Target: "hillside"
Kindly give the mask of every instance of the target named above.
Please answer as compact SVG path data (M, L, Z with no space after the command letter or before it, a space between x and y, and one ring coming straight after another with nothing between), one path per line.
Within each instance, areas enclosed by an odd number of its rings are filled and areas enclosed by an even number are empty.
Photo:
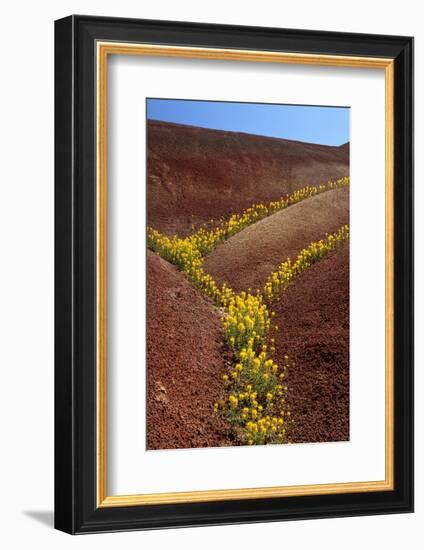
M349 439L349 245L347 242L338 250L305 271L282 295L279 301L272 304L272 310L276 313L275 322L282 330L276 334L276 361L281 364L286 353L296 364L288 370L286 381L288 388L287 401L291 409L294 422L289 429L289 438L294 443L328 441L344 441Z
M147 325L147 449L226 446L230 444L225 423L212 417L213 403L221 398L222 390L221 376L225 369L225 353L223 349L222 325L218 314L207 298L195 289L176 268L148 250L147 263Z
M196 225L240 211L254 203L273 200L300 187L321 183L349 175L349 144L333 147L241 133L224 131L153 121L147 121L147 182L148 224L162 232L183 235L189 233L192 224Z
M205 260L204 267L206 272L212 275L219 284L226 282L235 291L262 288L268 276L283 261L290 257L293 261L301 249L309 245L312 241L321 239L328 233L335 232L341 225L349 223L349 187L331 190L304 200L264 219L244 229L216 248Z

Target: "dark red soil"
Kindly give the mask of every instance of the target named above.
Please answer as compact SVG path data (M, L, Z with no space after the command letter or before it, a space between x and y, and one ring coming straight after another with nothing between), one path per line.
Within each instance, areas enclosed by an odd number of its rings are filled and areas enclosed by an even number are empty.
M229 132L161 122L149 121L147 125L148 152L147 173L148 224L164 233L184 235L190 232L192 223L196 225L241 211L255 202L274 200L302 186L323 183L349 174L349 148L347 143L339 148L234 132Z
M148 324L147 339L147 449L158 449L225 446L232 444L227 426L223 421L212 417L213 404L221 398L223 388L222 375L225 370L225 354L220 317L209 300L191 286L181 273L174 267L149 250L147 260L147 320Z
M276 339L276 362L281 364L286 353L296 364L288 370L286 381L288 388L288 403L291 407L293 423L289 425L288 434L289 440L294 443L309 442L344 441L349 439L349 243L345 243L341 248L312 266L296 279L283 295L278 303L274 303L271 309L276 312L275 321L280 330L274 335Z
M349 222L349 188L345 187L328 191L297 203L248 227L217 247L206 259L204 265L205 271L211 274L221 286L225 281L235 291L262 289L267 278L278 265L289 257L295 259L299 251L314 241L324 237L326 233L335 232L341 225Z

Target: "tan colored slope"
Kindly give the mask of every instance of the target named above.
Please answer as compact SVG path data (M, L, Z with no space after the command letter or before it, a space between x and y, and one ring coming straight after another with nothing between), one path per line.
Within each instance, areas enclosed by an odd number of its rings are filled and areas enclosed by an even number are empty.
M214 130L190 126L152 121L147 123L147 178L148 224L161 232L183 236L190 232L192 223L196 225L241 211L254 203L274 200L303 186L318 184L349 175L349 151L348 144L338 147L334 147L242 133Z
M321 239L328 233L336 231L341 225L349 222L349 187L327 191L319 195L309 198L248 227L219 246L206 258L204 266L206 272L211 274L220 285L225 282L236 291L262 289L267 277L283 261L290 256L293 260L301 249L309 245L312 241Z
M223 421L212 417L213 404L222 397L222 373L226 370L223 346L222 325L218 314L210 301L190 285L181 273L173 266L149 250L147 260L147 406L147 449L156 449L223 446L231 444L227 427Z

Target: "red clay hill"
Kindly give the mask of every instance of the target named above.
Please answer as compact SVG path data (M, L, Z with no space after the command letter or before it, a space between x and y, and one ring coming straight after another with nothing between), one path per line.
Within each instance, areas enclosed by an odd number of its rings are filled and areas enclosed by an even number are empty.
M288 389L287 400L292 412L293 424L289 425L288 434L291 443L337 441L349 441L349 244L345 243L342 247L315 264L301 274L272 307L275 314L275 321L281 330L274 334L276 341L276 362L281 364L286 353L295 364L289 368L286 380Z
M256 202L270 201L303 186L327 182L349 174L349 143L338 147L319 145L255 135L202 128L156 121L147 121L147 169L148 225L170 235L176 233L183 236L190 232L192 223L196 226L212 219L216 220L243 209Z
M213 404L222 397L222 374L225 370L226 353L223 347L222 325L218 313L209 300L191 285L176 268L149 250L147 260L147 282L148 286L147 301L147 375L147 446L148 450L173 448L226 446L232 443L228 428L223 421L212 417Z

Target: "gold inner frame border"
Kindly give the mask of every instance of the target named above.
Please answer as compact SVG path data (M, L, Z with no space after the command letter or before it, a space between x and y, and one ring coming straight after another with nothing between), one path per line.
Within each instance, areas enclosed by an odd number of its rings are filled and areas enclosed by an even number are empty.
M394 489L394 192L394 59L380 58L243 50L96 41L97 82L96 96L97 104L97 175L96 179L97 201L97 250L96 259L97 289L96 377L97 385L96 435L97 507L139 506L153 504L165 504L282 497L386 491ZM122 495L109 496L107 489L107 244L107 64L109 55L128 55L187 58L327 66L381 69L385 71L385 270L385 324L385 480L373 481L231 489Z

